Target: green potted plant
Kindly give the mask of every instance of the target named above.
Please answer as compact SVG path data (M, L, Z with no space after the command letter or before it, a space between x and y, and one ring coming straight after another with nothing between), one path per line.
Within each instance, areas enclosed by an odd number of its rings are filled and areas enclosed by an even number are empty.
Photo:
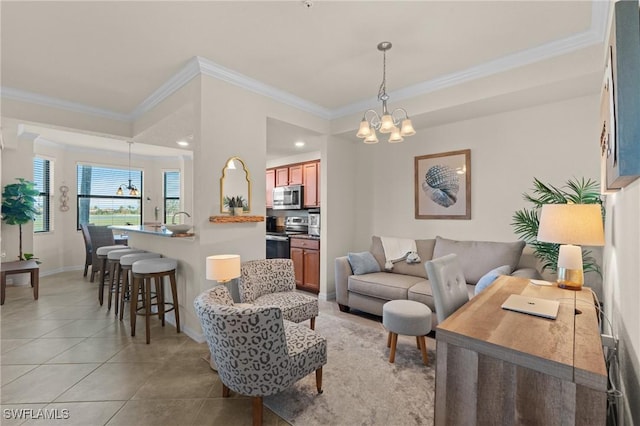
M557 272L558 253L560 244L546 243L537 241L539 222L539 212L543 204L564 204L568 203L581 204L602 204L598 183L590 179L570 179L561 189L552 185L543 183L534 177L534 186L532 195L524 193L523 198L534 205L529 209L525 208L515 212L512 218L515 233L533 249L535 257L541 260L543 270L549 269L553 273ZM596 260L588 250L583 250L583 268L585 273L591 271L601 274L600 268ZM602 211L604 217L604 207Z
M240 195L234 197L230 197L224 196L224 204L229 210L230 215L241 215L243 212L246 204L242 196Z
M2 219L6 224L19 226L19 253L18 260L24 260L35 259L33 254L29 253L23 253L22 236L22 225L35 220L37 215L40 213L36 205L39 192L35 187L35 183L21 178L17 178L18 183L10 184L6 185L3 189L2 196L2 208L1 206Z

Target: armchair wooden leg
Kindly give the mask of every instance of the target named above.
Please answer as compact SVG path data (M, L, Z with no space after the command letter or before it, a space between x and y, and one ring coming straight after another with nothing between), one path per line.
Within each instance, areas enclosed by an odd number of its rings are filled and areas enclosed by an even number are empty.
M310 328L313 330L315 330L315 321L316 317L314 317L310 319Z
M222 395L225 399L226 398L230 396L230 390L226 385L222 384Z
M262 397L258 396L256 396L252 398L253 408L253 426L261 426L262 424L263 412L263 404Z
M420 336L416 336L416 340L417 348L420 349L421 349Z
M318 393L321 394L323 393L322 386L322 367L320 367L320 368L316 370L316 385Z
M388 334L387 345L387 347L390 348L391 346L392 333L390 331Z

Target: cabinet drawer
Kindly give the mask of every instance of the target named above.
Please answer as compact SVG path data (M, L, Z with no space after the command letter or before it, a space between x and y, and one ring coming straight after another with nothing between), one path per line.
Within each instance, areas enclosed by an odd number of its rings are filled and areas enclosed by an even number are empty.
M319 240L315 240L296 238L291 238L290 241L290 245L291 247L300 248L313 249L318 250L320 246L320 242Z

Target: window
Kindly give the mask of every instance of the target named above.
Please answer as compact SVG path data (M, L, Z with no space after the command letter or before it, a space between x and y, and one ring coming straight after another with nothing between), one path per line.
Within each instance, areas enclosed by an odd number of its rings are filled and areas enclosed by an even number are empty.
M36 198L36 207L42 213L36 216L36 220L34 222L34 232L50 232L50 203L51 171L52 165L50 161L42 158L35 157L33 161L33 172L35 187L39 192L39 194Z
M142 171L104 167L85 164L77 164L77 192L78 196L77 225L79 230L81 224L91 223L97 225L140 225L142 221ZM123 195L116 195L116 191L121 184L127 185L129 182L131 178L131 184L139 189L138 195L131 195L125 190Z
M165 171L163 179L164 209L164 223L170 223L172 216L180 210L180 171Z

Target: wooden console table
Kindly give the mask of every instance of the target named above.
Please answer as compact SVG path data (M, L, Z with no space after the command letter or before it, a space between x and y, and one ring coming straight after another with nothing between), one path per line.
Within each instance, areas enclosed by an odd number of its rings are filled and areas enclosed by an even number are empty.
M543 424L548 425L604 425L606 417L607 375L593 297L589 290L575 291L561 289L556 286L537 286L529 284L529 279L502 276L492 285L440 324L436 330L437 349L435 425ZM501 305L511 293L560 301L560 309L556 321L501 309Z
M0 266L1 272L1 298L0 305L3 305L5 301L6 283L6 276L13 274L30 273L31 285L33 287L34 299L38 300L39 284L39 266L35 260L2 262Z

